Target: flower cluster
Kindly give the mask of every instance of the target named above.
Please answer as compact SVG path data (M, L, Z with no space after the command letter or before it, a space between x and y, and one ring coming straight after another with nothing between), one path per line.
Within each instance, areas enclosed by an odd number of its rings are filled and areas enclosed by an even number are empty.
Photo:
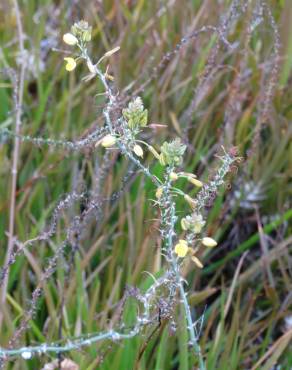
M97 145L101 144L103 147L108 148L112 147L119 141L129 149L134 152L136 156L142 158L144 154L142 147L137 143L141 142L149 147L148 144L136 138L141 128L147 126L148 113L147 109L145 109L141 98L137 96L134 100L129 103L127 108L123 109L122 113L121 122L121 132L115 136L111 134L106 135Z
M160 163L164 166L177 166L182 164L182 161L183 155L186 149L186 145L182 144L180 139L178 138L177 138L171 142L164 142L162 146L161 145Z
M91 41L92 35L92 28L93 27L89 26L88 22L81 20L81 21L74 23L75 24L71 27L71 31L74 36L81 42L87 43L87 42Z
M80 49L84 48L85 44L91 40L92 31L92 27L87 24L89 23L85 21L81 21L74 23L74 24L71 28L71 33L65 33L63 36L63 41L68 45L73 46L77 45ZM65 65L66 70L70 72L74 70L75 69L77 64L75 59L71 57L65 57L64 59L66 62L66 67Z
M189 231L195 234L199 234L204 226L206 222L203 220L203 216L200 214L195 212L190 215L188 215L185 217L181 219L181 226L184 231Z
M203 268L203 265L199 258L196 255L198 248L194 249L190 247L189 248L189 243L184 239L180 239L176 245L175 244L174 250L175 254L180 258L183 258L189 255L191 259L199 268ZM217 246L217 242L213 239L209 237L204 237L201 241L203 245L209 248L213 248L213 247Z
M124 118L127 123L127 126L132 130L139 130L139 128L144 127L147 125L148 116L148 112L146 108L145 110L144 107L141 97L137 97L131 102L129 104L127 108L123 109L122 113Z
M197 208L198 200L191 197L179 189L171 186L169 190L178 194L183 195L185 200L189 204L193 211L191 214L187 215L181 219L181 226L183 231L186 232L186 239L180 239L175 245L173 251L178 258L183 258L187 256L190 256L192 260L199 268L203 268L203 264L196 255L198 248L192 248L192 244L195 242L201 241L204 246L209 247L214 247L218 244L215 240L209 237L204 237L198 240L197 235L201 233L206 223L203 216ZM160 155L151 146L151 151L159 161L161 165L165 166L167 168L166 173L168 173L168 179L170 183L174 182L180 178L184 178L193 185L199 188L203 188L203 183L197 179L197 176L191 173L183 172L176 172L174 171L176 167L181 165L183 161L183 155L187 147L177 138L170 142L164 142L160 150ZM160 185L156 191L156 198L160 204L164 193L168 188L164 185Z

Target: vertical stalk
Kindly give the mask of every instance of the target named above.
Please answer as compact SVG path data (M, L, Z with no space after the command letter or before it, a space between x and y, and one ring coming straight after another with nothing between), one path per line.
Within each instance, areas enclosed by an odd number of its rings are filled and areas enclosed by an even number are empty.
M17 175L19 152L20 140L19 136L20 132L22 111L23 99L24 86L25 64L26 64L24 59L21 64L19 78L19 82L17 94L16 109L15 134L13 155L12 172L11 170L12 175L11 192L10 198L9 219L8 242L5 265L8 264L11 254L13 250L14 242L14 234L15 212L16 197ZM17 0L13 0L14 7L16 16L18 37L19 49L20 55L23 56L24 54L23 31L20 12ZM4 278L1 293L1 306L4 307L6 296L9 277L9 266L6 273ZM2 325L3 315L4 313L0 312L0 329Z
M180 296L181 296L186 318L187 324L187 328L189 333L191 345L193 346L196 356L198 356L199 362L200 370L204 370L206 369L205 365L201 351L201 349L196 337L194 330L194 325L191 316L190 308L186 296L180 277L179 273L177 273L177 279L179 279L178 285L179 285Z
M183 307L185 312L185 316L187 324L187 328L189 333L190 342L199 361L200 370L204 370L206 369L202 354L201 349L196 337L194 329L194 324L192 320L191 313L188 301L184 290L177 260L172 251L173 247L173 237L175 233L174 229L177 218L175 214L175 205L172 199L172 196L170 192L170 181L169 174L175 169L171 167L168 167L167 172L167 177L165 189L167 193L166 194L167 199L169 203L169 210L170 214L169 217L169 226L167 240L168 255L171 256L171 266L174 273L176 277L177 283L182 301Z

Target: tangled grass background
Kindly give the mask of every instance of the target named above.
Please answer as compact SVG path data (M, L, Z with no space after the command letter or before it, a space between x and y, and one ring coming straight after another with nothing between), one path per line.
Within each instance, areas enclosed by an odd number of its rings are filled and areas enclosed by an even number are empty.
M206 217L206 234L215 236L220 245L213 250L199 249L197 253L204 266L201 270L187 260L181 268L193 320L197 320L198 340L207 369L292 369L291 254L289 184L291 172L291 87L291 7L288 1L139 1L87 1L84 7L77 2L25 1L1 3L1 68L0 149L1 163L0 200L1 264L0 345L6 352L29 346L41 346L42 356L32 356L29 351L22 350L22 356L2 356L2 367L13 369L190 369L198 367L198 357L190 351L187 325L172 276L167 271L162 251L164 215L153 203L157 189L145 175L149 167L154 178L163 178L163 168L150 151L144 150L143 169L135 156L130 158L115 150L106 150L94 145L108 133L104 113L108 103L101 81L89 77L87 64L80 64L69 74L64 67L63 57L71 56L73 51L62 43L62 37L74 22L85 18L93 28L89 54L97 60L118 44L121 49L104 62L103 67L115 81L108 80L117 101L111 111L111 119L117 129L121 112L134 97L141 96L148 111L148 125L141 134L143 140L158 150L164 141L179 136L187 148L182 167L185 172L196 173L204 184L212 182L220 168L221 145L232 152L235 146L243 162L233 167L220 190L201 193ZM151 325L143 325L131 339L122 340L113 334L116 327L134 331L140 314L148 302L151 309ZM187 205L183 197L176 197L176 215L179 219L185 215ZM192 197L199 196L196 188L178 179L178 186ZM49 343L69 347L67 352L47 351ZM92 341L101 333L107 333L103 341Z

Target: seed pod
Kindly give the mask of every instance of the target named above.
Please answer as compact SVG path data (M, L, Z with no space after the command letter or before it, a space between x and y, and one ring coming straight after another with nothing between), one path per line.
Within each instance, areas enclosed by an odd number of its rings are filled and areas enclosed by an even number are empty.
M104 54L104 57L109 57L115 53L120 50L120 46L116 47L115 48L110 50Z
M193 262L198 266L196 267L203 268L203 264L201 262L196 256L192 256L191 258Z
M203 183L199 180L195 178L189 177L187 178L189 182L190 182L194 185L200 188L201 187L203 186Z
M154 155L156 159L160 160L160 156L156 150L150 145L148 145L148 148L150 152Z

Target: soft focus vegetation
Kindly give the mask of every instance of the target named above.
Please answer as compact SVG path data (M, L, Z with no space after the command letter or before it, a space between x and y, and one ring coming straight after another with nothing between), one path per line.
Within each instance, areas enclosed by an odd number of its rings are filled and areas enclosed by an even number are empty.
M208 370L243 369L292 369L292 330L291 185L292 54L292 9L290 0L267 2L279 31L280 46L278 50L276 27L255 0L251 1L243 15L241 1L228 21L230 1L208 0L129 0L77 1L19 0L24 37L25 53L20 54L16 18L12 2L5 0L0 3L0 161L0 262L4 265L7 253L12 161L14 145L15 113L13 78L25 62L25 78L20 132L23 136L43 138L42 142L20 141L17 179L14 236L23 243L52 226L57 204L69 194L83 194L72 198L65 208L60 207L54 234L47 240L28 245L10 266L6 298L1 307L0 346L7 347L27 316L28 322L22 333L11 345L15 347L76 337L110 328L122 319L130 326L136 314L130 300L122 309L120 302L128 285L144 290L162 273L164 263L160 251L158 211L154 206L155 188L132 163L118 153L89 145L80 150L73 150L63 142L81 140L103 124L102 112L104 100L102 85L95 79L84 81L83 77L89 75L86 65L80 63L73 72L67 73L63 58L73 54L61 39L75 21L85 19L92 27L91 55L97 60L117 45L121 49L104 62L114 80L122 110L133 96L141 96L148 111L149 126L143 130L144 139L155 147L167 139L179 136L187 146L183 169L196 174L205 183L218 167L217 155L222 154L221 145L228 150L236 146L243 160L230 175L216 199L210 203L206 234L216 237L219 246L210 250L202 249L199 256L205 267L200 270L192 262L185 264L184 275L188 283L188 296L194 317L204 316L200 342ZM181 323L173 334L165 319L135 338L118 343L102 342L63 354L58 360L70 359L82 369L127 370L132 369L178 370L196 369L196 360L188 351L186 327ZM18 358L6 364L7 369L41 369L56 358L48 355L27 360ZM228 47L211 31L188 37L203 26L219 25L232 46ZM159 178L162 168L146 150L143 160ZM32 293L41 280L44 289L29 317ZM53 255L57 255L56 268L48 278L44 275ZM88 218L85 209L92 200L100 206ZM70 243L64 247L64 255L58 255L58 249L70 230ZM184 184L191 196L196 194L197 188ZM179 204L181 214L186 209L184 198ZM77 229L85 217L87 222L82 230ZM180 319L181 311L176 307L176 315ZM275 65L275 52L280 52Z

